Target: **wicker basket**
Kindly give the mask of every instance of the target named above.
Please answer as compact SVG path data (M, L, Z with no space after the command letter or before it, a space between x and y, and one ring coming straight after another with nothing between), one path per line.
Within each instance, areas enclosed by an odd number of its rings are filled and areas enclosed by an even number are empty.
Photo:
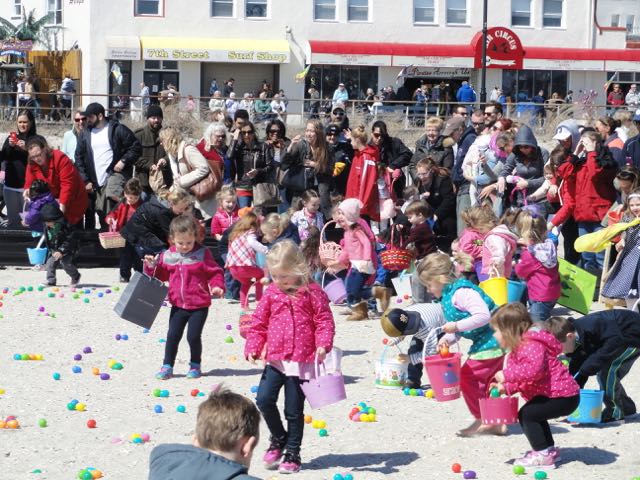
M113 231L105 232L99 233L99 240L102 248L107 249L123 248L126 242L119 232Z
M394 246L394 233L396 229L392 227L391 236L391 247L380 254L382 265L386 270L395 271L401 271L406 269L410 266L413 256L408 250L402 247L402 241L400 241L400 247Z
M336 223L334 221L330 221L324 225L320 235L320 239L319 254L320 260L323 266L327 267L338 260L342 252L342 248L337 243L333 242L324 242L324 232L327 226L332 223Z

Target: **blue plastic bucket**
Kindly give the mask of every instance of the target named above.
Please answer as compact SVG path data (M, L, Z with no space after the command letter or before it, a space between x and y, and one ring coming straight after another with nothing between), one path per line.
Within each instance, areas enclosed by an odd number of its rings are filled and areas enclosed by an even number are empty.
M33 265L40 265L45 263L47 256L47 248L27 248L27 251L30 263Z
M568 418L569 422L586 423L600 423L601 421L603 400L604 396L604 391L598 390L580 389L580 402L577 410L572 413Z
M260 252L256 252L256 265L260 268L265 268L266 264L266 254Z
M520 302L524 293L526 286L525 282L520 281L508 280L508 302L511 303L516 302Z

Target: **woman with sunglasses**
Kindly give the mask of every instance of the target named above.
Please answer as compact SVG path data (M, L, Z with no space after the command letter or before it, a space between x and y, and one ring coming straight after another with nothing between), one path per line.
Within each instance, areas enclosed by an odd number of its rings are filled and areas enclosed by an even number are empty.
M281 170L280 165L284 156L285 152L291 141L286 135L286 126L284 122L279 119L275 119L268 122L266 127L264 145L268 163L274 163L275 179L279 190L281 202L278 208L278 213L283 213L287 211L290 205L286 198L286 190L282 185L282 181L286 172Z
M392 183L394 192L397 197L401 197L405 184L405 180L404 175L401 169L409 165L413 154L409 148L404 144L400 138L390 136L388 132L387 126L384 121L379 120L373 123L370 144L378 149L380 162L387 169L383 177L387 183L387 188L391 189Z
M83 108L81 107L74 112L74 122L71 129L64 134L61 150L74 164L76 159L74 158L77 141L81 135L85 125L86 117L82 114Z
M229 149L228 155L235 173L234 185L238 196L238 204L239 208L251 206L253 199L253 185L260 183L269 182L273 181L273 164L268 162L264 145L257 138L254 124L250 122L246 122L242 127L234 131L232 143Z

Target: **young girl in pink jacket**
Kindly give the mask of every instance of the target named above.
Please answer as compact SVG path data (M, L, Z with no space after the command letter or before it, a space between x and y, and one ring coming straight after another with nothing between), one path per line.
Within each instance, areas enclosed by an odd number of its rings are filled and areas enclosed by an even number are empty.
M520 210L513 208L509 208L503 215L500 220L500 224L491 229L486 235L483 243L482 256L482 274L490 276L507 277L511 277L513 256L516 250L518 236L511 230L515 228L515 222Z
M215 239L219 241L224 231L231 227L239 218L236 191L231 185L224 185L216 196L219 207L212 219L211 226L211 234Z
M172 306L169 321L169 328L166 339L163 366L156 375L156 379L165 380L171 378L179 344L186 326L187 328L187 339L191 350L190 369L187 374L187 378L199 378L201 374L201 365L202 343L201 336L211 302L211 296L222 296L224 284L222 269L218 266L208 249L196 243L199 227L196 219L190 215L184 214L172 219L169 236L172 244L170 248L158 256L145 256L145 271L163 281L169 281L169 300Z
M496 383L492 384L502 394L512 395L519 392L526 402L519 412L519 423L533 450L527 452L523 458L515 460L515 464L536 469L555 468L555 463L559 458L559 450L555 445L548 422L549 419L570 415L579 405L579 386L566 368L557 358L562 351L562 346L550 332L533 325L531 318L524 305L520 303L512 303L503 306L493 314L490 323L494 331L494 335L502 347L510 350L504 370L495 374Z
M484 240L488 232L497 226L497 219L491 207L487 206L478 206L469 208L461 213L461 218L465 226L464 230L460 233L459 237L452 245L452 251L460 272L468 274L464 276L475 281L473 273L479 274L482 268L482 257Z
M555 245L552 240L547 238L547 226L545 218L541 215L529 211L525 208L519 215L516 223L518 232L525 247L521 253L519 262L515 267L515 274L526 282L529 300L529 311L533 322L542 322L548 319L561 293L561 288L557 255Z
M310 283L309 266L299 248L291 240L285 240L274 245L267 255L267 266L273 281L267 288L253 315L253 320L246 339L245 354L248 360L254 363L260 358L266 362L259 386L256 402L270 431L270 445L263 458L266 467L278 467L281 473L297 473L301 467L300 450L304 427L304 405L305 397L300 386L303 381L315 378L315 361L323 361L326 355L333 347L335 327L327 296L318 284ZM284 387L284 414L287 421L287 429L283 426L277 405L280 390Z

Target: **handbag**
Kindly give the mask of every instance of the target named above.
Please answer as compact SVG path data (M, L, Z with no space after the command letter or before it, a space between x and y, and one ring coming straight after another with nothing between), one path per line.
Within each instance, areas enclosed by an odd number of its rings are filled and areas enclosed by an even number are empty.
M165 299L168 292L168 287L164 283L157 279L138 272L134 272L130 280L113 310L123 319L131 322L147 329L151 327Z
M260 182L262 183L257 183L252 186L253 204L255 206L262 206L269 207L278 206L281 202L278 188L276 184L272 182ZM258 152L254 153L254 169L256 169Z
M161 168L157 168L153 170L150 170L148 179L150 188L152 189L155 194L158 194L164 190L169 189L165 181L164 174Z
M219 190L222 183L222 176L219 165L219 162L205 158L195 146L186 145L184 151L185 162L189 171L193 171L192 165L189 159L190 155L195 155L196 153L206 160L209 168L209 173L202 179L190 187L189 186L189 191L195 196L198 201L203 201L213 198Z

